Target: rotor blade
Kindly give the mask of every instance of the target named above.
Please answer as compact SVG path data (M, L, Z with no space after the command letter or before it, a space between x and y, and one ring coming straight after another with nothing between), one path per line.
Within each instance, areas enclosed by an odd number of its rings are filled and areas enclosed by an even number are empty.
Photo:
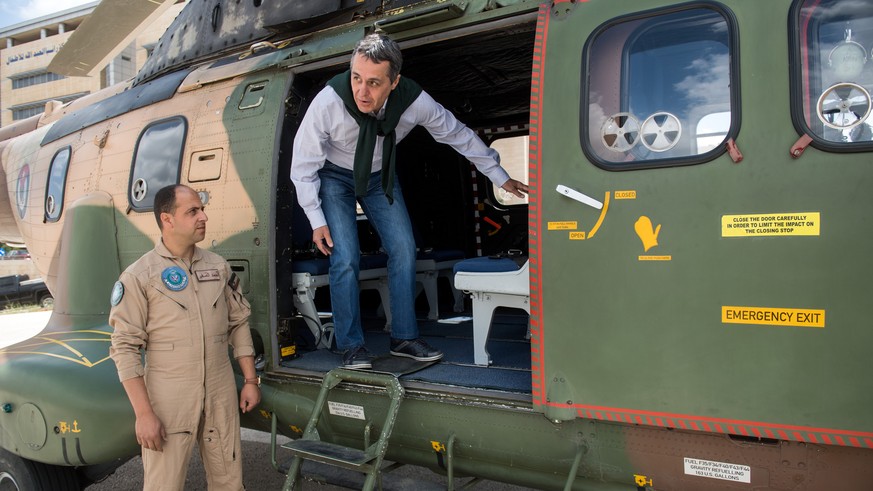
M70 36L66 43L49 64L47 70L54 73L69 76L89 76L101 69L114 57L133 41L138 34L174 4L178 0L102 0L94 10Z

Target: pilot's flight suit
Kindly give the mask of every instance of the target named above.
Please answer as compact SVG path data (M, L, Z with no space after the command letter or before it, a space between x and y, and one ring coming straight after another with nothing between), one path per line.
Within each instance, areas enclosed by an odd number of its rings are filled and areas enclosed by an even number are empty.
M156 246L122 273L113 293L109 324L114 328L110 352L122 381L143 375L152 406L168 434L161 453L142 448L146 490L183 490L189 460L194 442L198 442L210 490L243 490L238 396L228 353L228 343L234 347L234 358L254 355L248 320L250 309L228 264L221 256L196 247L190 267L174 255L159 241ZM146 350L145 368L141 362L141 348Z

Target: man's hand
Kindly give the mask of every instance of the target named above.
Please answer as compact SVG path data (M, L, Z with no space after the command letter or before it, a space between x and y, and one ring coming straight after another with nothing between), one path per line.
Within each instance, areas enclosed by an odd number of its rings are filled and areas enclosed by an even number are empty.
M529 194L529 189L527 185L517 180L513 179L508 179L501 187L508 192L520 198L524 198L525 194Z
M261 401L261 394L260 389L257 385L251 384L244 384L240 394L240 408L243 413L246 413L254 409Z
M145 448L156 451L161 452L163 443L168 437L162 423L155 413L151 405L147 389L142 376L125 379L122 384L130 400L136 416L135 427L135 433L138 444Z
M313 231L313 241L319 251L326 255L330 255L332 253L333 243L329 229L327 225L319 227Z
M136 416L135 431L138 444L145 448L156 451L162 452L163 443L167 438L166 432L160 420L154 412L148 412L140 416Z

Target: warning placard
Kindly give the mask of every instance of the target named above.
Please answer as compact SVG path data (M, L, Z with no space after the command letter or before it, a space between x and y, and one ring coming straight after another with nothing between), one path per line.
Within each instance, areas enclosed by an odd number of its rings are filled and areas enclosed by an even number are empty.
M751 483L751 467L746 465L742 465L690 458L684 457L684 471L686 475L690 475L709 478L719 479L736 482Z
M750 324L825 328L825 310L813 309L774 308L734 306L722 306L722 322L736 324Z
M332 401L328 401L329 414L333 415L356 419L365 420L364 408L360 406L342 403Z
M748 215L723 215L721 220L722 236L727 237L791 236L820 236L820 212L800 212L794 213L752 214Z
M574 221L557 221L553 222L549 221L548 224L548 230L576 230L578 227L578 222Z

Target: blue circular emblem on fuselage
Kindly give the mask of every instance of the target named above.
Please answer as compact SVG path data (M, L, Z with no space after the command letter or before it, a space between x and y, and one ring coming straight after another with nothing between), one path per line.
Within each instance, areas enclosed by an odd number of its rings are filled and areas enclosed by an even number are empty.
M172 266L163 270L162 275L162 280L166 287L172 291L180 291L186 288L189 280L187 275L183 269L177 266Z

